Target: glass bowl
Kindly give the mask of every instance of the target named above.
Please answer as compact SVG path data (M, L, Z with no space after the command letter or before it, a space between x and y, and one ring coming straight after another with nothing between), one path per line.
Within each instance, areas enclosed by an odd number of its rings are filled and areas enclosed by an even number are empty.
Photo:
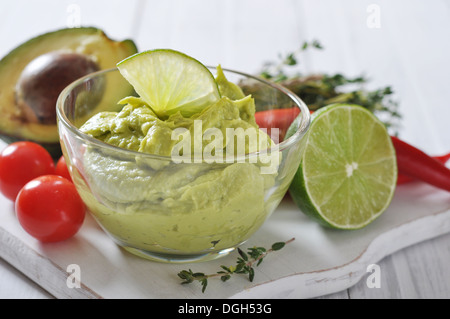
M74 183L89 211L104 231L120 246L131 253L151 260L174 263L204 261L214 259L226 255L244 242L257 231L274 211L286 193L300 162L303 150L302 139L309 127L310 114L306 105L294 94L284 88L258 78L239 72L223 69L228 80L239 85L245 83L242 87L251 87L257 111L288 107L297 114L300 109L300 119L295 135L267 149L228 158L224 162L208 161L207 157L191 161L182 161L171 156L159 156L133 151L110 145L83 133L78 129L86 120L100 111L118 111L121 107L117 102L123 98L134 94L133 89L116 68L90 74L74 82L62 91L57 103L57 116L61 147ZM212 73L216 74L216 68L209 67Z

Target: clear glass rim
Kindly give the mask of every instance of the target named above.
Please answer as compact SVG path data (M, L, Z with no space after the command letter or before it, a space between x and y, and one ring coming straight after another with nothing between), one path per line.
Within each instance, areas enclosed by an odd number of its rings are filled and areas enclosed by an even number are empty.
M74 81L65 88L60 94L57 100L56 106L57 120L61 122L72 134L83 140L100 148L107 149L132 155L167 161L172 161L172 157L152 154L135 151L108 144L82 132L75 126L71 122L67 117L63 109L66 98L74 88L88 80L95 77L101 76L108 73L119 72L118 68L111 68L91 73ZM294 134L274 147L259 151L246 154L240 157L234 156L233 162L245 161L251 158L256 157L274 152L280 152L299 142L306 133L309 128L311 120L309 109L305 103L294 93L288 89L282 86L259 77L242 72L224 68L222 68L223 71L236 74L260 82L281 92L289 98L300 110L300 122L298 128ZM206 66L210 69L216 69L216 67Z

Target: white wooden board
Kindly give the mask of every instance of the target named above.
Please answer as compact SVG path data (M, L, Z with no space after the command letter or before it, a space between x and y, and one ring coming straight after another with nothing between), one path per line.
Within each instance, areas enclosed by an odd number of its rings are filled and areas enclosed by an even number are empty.
M284 249L269 256L257 269L254 282L250 282L244 277L236 276L226 283L211 278L206 293L201 293L201 287L196 283L189 285L181 285L177 273L182 270L190 268L195 271L213 273L220 270L220 265L233 265L237 256L236 252L215 261L191 264L167 264L148 261L134 256L115 245L96 224L92 218L88 217L80 232L73 238L60 243L42 244L30 237L19 225L15 215L12 203L1 197L0 204L2 211L0 218L0 256L56 297L64 298L310 298L341 291L354 285L366 275L368 266L379 261L384 257L409 245L450 232L450 194L423 184L416 183L399 187L390 208L377 220L366 228L355 231L341 231L325 229L303 215L287 197L266 223L243 247L262 246L268 247L274 242L295 237L295 241L287 245ZM71 288L67 287L67 279L72 272L67 270L73 263L80 267L81 288Z

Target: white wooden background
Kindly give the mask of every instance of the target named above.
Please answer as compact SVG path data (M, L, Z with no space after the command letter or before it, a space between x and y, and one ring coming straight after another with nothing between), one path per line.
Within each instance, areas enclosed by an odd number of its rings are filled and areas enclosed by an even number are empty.
M369 88L391 85L394 89L403 115L400 137L432 154L439 154L450 151L450 91L447 86L450 79L450 1L443 0L221 0L0 0L0 57L19 44L36 35L63 27L78 25L100 27L113 39L133 38L141 51L156 48L173 48L194 56L206 64L221 64L225 67L252 73L258 72L264 62L276 59L278 54L295 51L303 41L318 39L325 48L324 52L312 51L303 55L302 70L308 72L342 72L350 76L364 74L372 79ZM381 271L381 288L367 288L365 278L347 290L322 298L450 298L450 292L450 233L402 250L384 259L379 263ZM0 298L53 298L0 258Z

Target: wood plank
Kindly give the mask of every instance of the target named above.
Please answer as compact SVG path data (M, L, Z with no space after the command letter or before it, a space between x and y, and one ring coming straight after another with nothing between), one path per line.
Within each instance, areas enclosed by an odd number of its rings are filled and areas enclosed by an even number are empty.
M413 284L416 298L450 298L450 278L448 268L445 264L450 260L450 236L444 235L433 241L428 241L416 247L415 246L401 253L404 257L405 263L409 265L411 275L409 279ZM401 273L402 269L397 269L397 273ZM403 287L406 285L400 285Z
M20 239L9 232L0 229L0 241L2 244L0 251L0 256L7 261L18 270L42 287L49 293L60 298L100 298L100 296L92 291L87 287L82 286L82 289L68 289L67 284L65 288L61 283L67 282L68 274L65 269L51 261L50 259L29 247Z
M358 75L364 73L371 81L367 88L375 88L391 85L396 93L394 98L400 102L400 110L404 117L400 133L402 137L431 154L446 152L450 149L450 139L448 139L448 123L442 118L450 118L450 110L446 105L450 97L450 93L445 87L450 69L450 64L447 58L450 54L450 42L447 30L450 30L450 13L447 2L440 0L426 2L420 1L395 1L381 0L376 2L369 0L321 0L317 1L302 1L303 9L307 14L303 23L309 39L315 38L321 41L325 48L324 52L314 52L309 55L307 62L310 71L343 72L348 75ZM380 10L380 28L368 28L367 21L371 13L366 10L374 3Z
M450 259L449 252L450 234L446 234L433 239L431 239L404 249L392 255L385 258L378 263L381 270L381 284L380 288L368 288L366 282L366 277L349 289L349 297L353 299L395 299L440 298L445 299L450 297L450 277L445 265L447 265Z
M0 291L0 299L49 299L54 298L50 294L15 268L9 264L4 260L0 258L0 280L1 284Z
M292 1L273 1L263 0L258 2L246 0L233 0L216 2L207 0L194 0L188 1L171 0L167 1L147 1L145 5L144 19L137 37L137 41L142 50L167 47L180 50L195 57L206 64L214 65L221 64L225 67L251 73L257 72L265 61L275 59L279 53L298 48L301 42L301 28L297 27L301 21L298 17L298 12L292 10L296 3Z

